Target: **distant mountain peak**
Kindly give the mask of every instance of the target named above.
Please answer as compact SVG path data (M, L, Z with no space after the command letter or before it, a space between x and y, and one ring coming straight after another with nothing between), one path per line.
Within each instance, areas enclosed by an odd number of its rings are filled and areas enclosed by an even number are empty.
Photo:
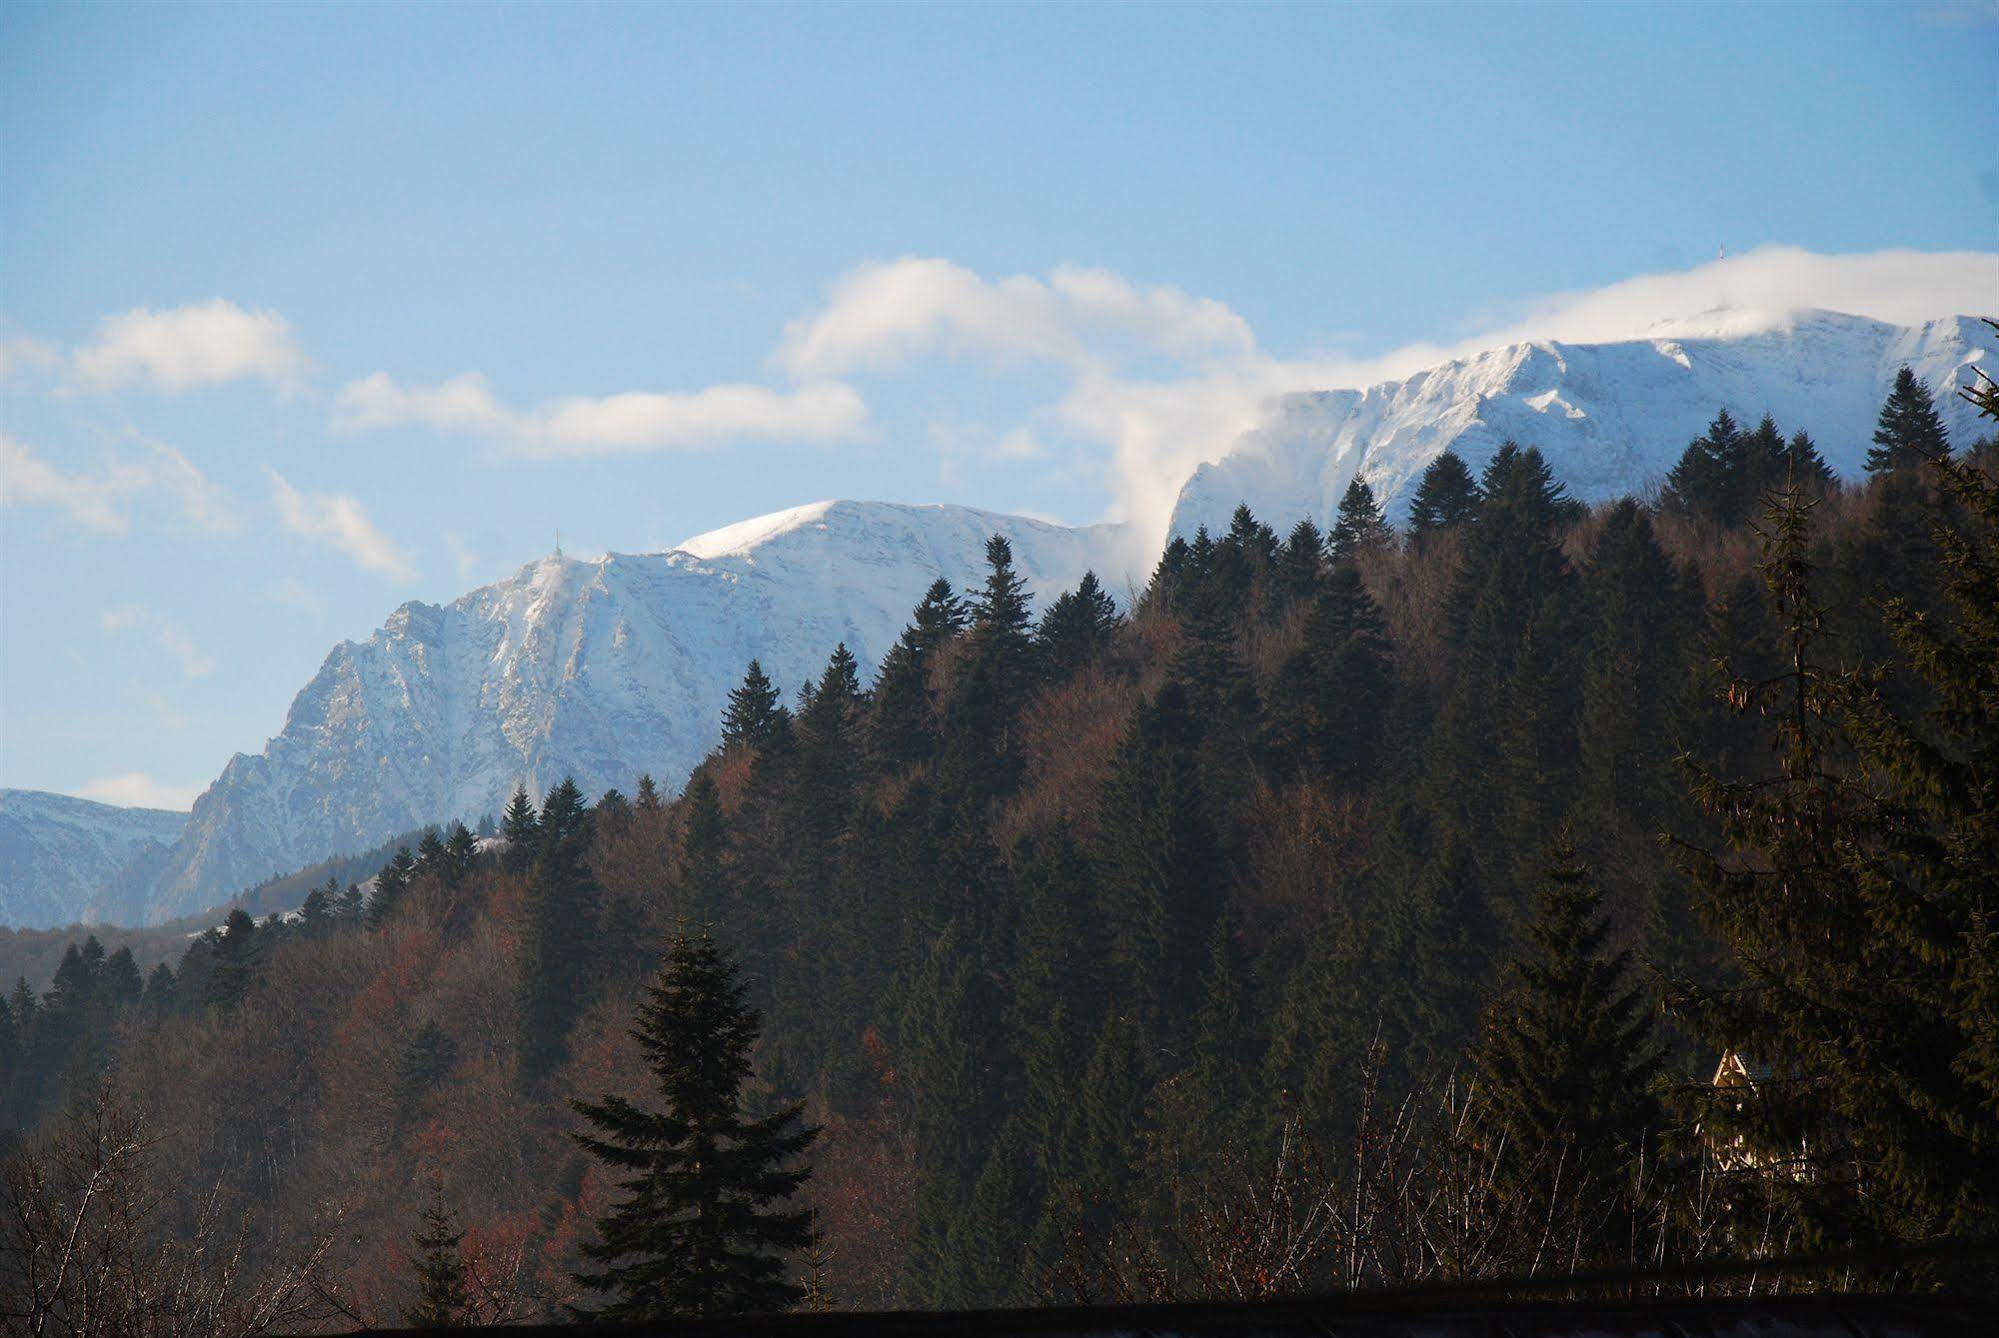
M1957 315L1906 327L1819 308L1776 313L1721 309L1655 326L1642 337L1602 343L1525 341L1449 360L1413 375L1355 390L1301 393L1276 401L1265 421L1218 461L1202 465L1183 487L1170 532L1189 536L1202 524L1216 530L1241 501L1280 531L1304 517L1326 523L1353 477L1364 478L1393 517L1401 515L1424 467L1449 448L1477 471L1508 438L1540 449L1571 492L1588 501L1641 492L1660 481L1721 407L1750 424L1769 412L1786 433L1806 429L1837 473L1858 476L1877 413L1899 367L1908 363L1932 386L1956 440L1970 441L1980 430L1971 411L1954 393L1970 365L1999 362L1999 335L1972 318Z

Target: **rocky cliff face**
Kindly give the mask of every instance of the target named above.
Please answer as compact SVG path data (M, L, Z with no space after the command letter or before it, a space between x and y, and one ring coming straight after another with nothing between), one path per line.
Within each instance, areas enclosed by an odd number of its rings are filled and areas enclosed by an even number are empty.
M1120 589L1112 527L1073 529L955 507L828 502L786 511L703 535L663 554L544 559L446 606L407 603L365 642L338 645L294 702L283 729L257 756L238 755L196 803L183 835L150 888L122 888L91 909L107 920L156 922L198 909L268 876L366 846L423 823L497 813L520 782L537 795L569 774L592 796L614 785L628 792L644 771L673 787L715 743L726 698L753 656L787 690L816 675L841 641L869 668L895 639L927 586L940 575L965 588L982 579L986 538L997 532L1010 539L1020 571L1039 594L1060 593L1092 568Z

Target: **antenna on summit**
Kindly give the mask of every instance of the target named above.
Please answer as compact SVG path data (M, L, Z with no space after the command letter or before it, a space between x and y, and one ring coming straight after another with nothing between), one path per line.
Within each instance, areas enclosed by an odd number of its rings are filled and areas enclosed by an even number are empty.
M555 530L554 549L554 556L558 558L562 557L562 552L559 528Z

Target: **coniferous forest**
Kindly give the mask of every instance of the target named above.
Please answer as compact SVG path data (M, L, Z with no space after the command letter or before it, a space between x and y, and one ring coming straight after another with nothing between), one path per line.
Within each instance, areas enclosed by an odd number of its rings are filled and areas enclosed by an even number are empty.
M1926 388L1906 371L1882 411L1865 481L1837 482L1803 432L1718 414L1653 496L1583 506L1528 443L1506 445L1477 473L1448 453L1429 467L1399 528L1356 480L1330 526L1275 531L1241 508L1226 532L1173 539L1142 591L1084 583L1036 607L1000 538L976 589L933 585L870 680L843 646L809 684L774 683L750 663L713 752L675 797L644 776L626 794L518 793L485 840L454 824L397 853L367 887L330 881L290 917L236 913L148 975L91 939L71 946L46 993L22 984L0 1002L0 1287L8 1332L237 1333L360 1326L1267 1296L1504 1279L1630 1295L1994 1286L1991 1258L1938 1248L1999 1233L1999 462L1991 443L1950 442ZM1731 1262L1834 1257L1753 1279Z

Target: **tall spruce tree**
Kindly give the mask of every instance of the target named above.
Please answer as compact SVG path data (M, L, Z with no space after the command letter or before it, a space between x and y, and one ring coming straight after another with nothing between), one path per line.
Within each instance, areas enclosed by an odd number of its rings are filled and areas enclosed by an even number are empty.
M1201 787L1194 746L1195 726L1184 690L1170 680L1150 703L1140 706L1118 751L1100 803L1098 895L1119 1006L1157 1031L1170 1030L1192 1012L1212 922L1222 903L1222 865Z
M1913 467L1925 461L1938 459L1949 452L1948 434L1927 385L1905 364L1898 372L1892 388L1881 410L1872 444L1864 459L1868 473L1878 473Z
M722 741L725 746L738 745L761 748L769 743L789 714L782 704L780 691L768 678L758 660L753 658L748 665L742 683L729 694L722 727Z
M588 860L588 812L575 782L567 778L547 794L541 818L537 857L530 871L522 925L518 977L518 1047L521 1080L535 1083L560 1059L571 1023L588 996L602 894Z
M930 758L935 749L937 729L932 681L937 653L964 631L968 618L965 608L948 581L940 578L930 586L900 638L884 658L877 672L867 739L870 761L878 771L893 772Z
M409 1259L417 1280L418 1297L400 1312L404 1323L414 1329L441 1329L467 1327L475 1318L470 1282L472 1273L460 1249L465 1232L455 1228L455 1216L444 1207L441 1185L434 1185L431 1200L421 1213L422 1225L412 1240L417 1252Z
M1411 538L1420 540L1433 533L1460 525L1475 517L1481 494L1478 486L1467 466L1455 452L1446 449L1424 469L1412 499L1409 520Z
M1637 1207L1628 1170L1648 1153L1660 1116L1651 1084L1658 1069L1650 1007L1631 977L1631 953L1610 950L1602 899L1570 844L1556 846L1529 931L1530 949L1510 965L1507 989L1489 1009L1483 1035L1469 1058L1486 1118L1478 1135L1490 1156L1492 1187L1504 1219L1527 1228L1515 1266L1529 1266L1552 1248L1570 1268L1621 1261L1629 1242L1630 1217Z
M1325 566L1325 536L1309 517L1300 520L1287 535L1277 554L1274 567L1274 590L1281 600L1293 604L1307 603L1316 595Z
M1392 660L1381 614L1352 562L1342 561L1333 566L1305 623L1301 644L1278 668L1265 725L1269 755L1279 770L1299 770L1332 778L1355 790L1373 780L1393 690Z
M1392 546L1395 533L1389 526L1369 484L1357 474L1350 482L1338 506L1335 522L1328 537L1328 549L1334 563L1354 561L1365 554Z
M1036 638L1041 662L1052 678L1067 679L1106 652L1123 621L1114 602L1092 570L1085 573L1075 590L1063 593L1051 604L1040 622Z
M950 1286L960 1264L955 1241L998 1124L998 1094L1004 1067L1003 1037L998 1026L1000 1004L992 980L955 922L944 927L901 989L903 1004L896 1031L917 1182L909 1223L907 1270L911 1296L919 1305L951 1305Z
M943 705L943 781L955 797L974 807L993 797L1009 793L1018 781L1021 763L1014 727L1037 680L1038 664L1025 579L1014 569L1011 545L997 533L986 544L987 577L971 606L971 623L964 642L964 657Z
M1827 614L1814 592L1809 501L1792 489L1773 518L1761 568L1784 629L1784 664L1767 678L1730 677L1729 702L1772 721L1776 774L1738 778L1696 770L1695 795L1721 823L1722 848L1692 853L1696 903L1742 977L1735 989L1683 985L1680 1002L1713 1042L1767 1072L1748 1100L1718 1102L1704 1114L1714 1129L1789 1170L1748 1180L1744 1215L1776 1215L1809 1249L1991 1233L1999 1224L1999 1046L1999 969L1993 965L1999 850L1990 816L1999 784L1999 496L1989 475L1945 459L1941 478L1959 507L1958 524L1936 523L1954 620L1938 620L1894 599L1887 614L1908 666L1936 701L1926 723L1904 716L1882 690L1879 672L1839 671L1826 664Z
M229 912L221 933L215 937L213 948L213 964L207 979L205 1001L211 1007L230 1011L241 1003L252 983L260 973L263 935L250 915L239 907ZM59 989L64 984L60 970L56 979Z
M503 815L501 830L506 842L502 863L509 872L518 874L526 872L534 863L538 832L538 816L524 783L518 786Z
M1747 440L1727 409L1720 409L1703 435L1691 442L1668 475L1661 499L1662 510L1694 522L1725 528L1741 523L1753 502L1750 492Z
M596 1269L575 1274L578 1284L615 1298L601 1307L577 1308L580 1316L616 1323L659 1323L675 1318L761 1314L790 1309L806 1291L788 1276L788 1260L816 1240L810 1210L789 1205L811 1170L800 1162L819 1132L804 1122L802 1102L757 1119L745 1113L742 1097L761 1021L745 1003L734 965L709 936L676 936L631 1033L642 1052L660 1104L650 1110L620 1096L571 1103L596 1132L573 1136L588 1153L619 1173L624 1199L596 1223L600 1238L581 1247Z
M707 767L702 767L690 777L680 807L682 826L679 875L682 917L698 932L713 932L718 926L731 926L725 869L729 837L718 788Z

